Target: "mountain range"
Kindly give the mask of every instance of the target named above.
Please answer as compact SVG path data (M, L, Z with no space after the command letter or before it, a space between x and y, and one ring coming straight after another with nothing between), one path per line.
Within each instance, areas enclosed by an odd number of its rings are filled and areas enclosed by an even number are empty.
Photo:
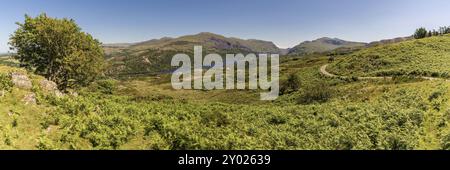
M254 39L245 40L240 38L228 37L212 33L204 32L198 34L182 36L177 38L166 37L159 39L154 39L147 41L135 43L128 43L106 44L103 46L107 55L123 52L123 51L136 52L149 49L167 51L191 51L194 45L202 45L206 49L212 52L222 53L231 52L254 53L278 53L282 55L290 54L291 55L304 55L306 54L326 52L339 48L349 48L366 46L367 43L347 41L336 38L332 38L324 37L316 40L303 42L292 48L285 49L277 47L273 42Z
M202 48L211 52L224 53L231 52L254 53L280 53L280 50L273 42L253 39L244 40L242 39L230 37L225 37L221 35L205 32L203 32L195 35L189 35L183 36L176 38L165 37L160 39L155 39L147 41L137 43L129 44L108 44L104 45L105 51L107 55L109 55L126 50L130 52L137 52L150 49L164 51L192 51L194 45L200 45L204 47Z
M319 53L327 55L331 53L336 54L343 54L364 48L381 44L393 43L408 40L408 37L381 41L369 43L346 41L341 39L324 37L316 40L303 42L293 48L284 49L277 47L273 42L253 39L244 39L229 37L207 32L204 32L193 35L188 35L175 38L167 37L135 43L127 43L105 44L103 46L106 56L111 65L109 72L111 74L124 74L126 75L140 73L155 73L171 69L170 63L172 56L178 53L185 53L192 57L193 50L193 46L199 45L203 46L204 53L217 53L222 55L229 53L268 53L284 55L298 56Z

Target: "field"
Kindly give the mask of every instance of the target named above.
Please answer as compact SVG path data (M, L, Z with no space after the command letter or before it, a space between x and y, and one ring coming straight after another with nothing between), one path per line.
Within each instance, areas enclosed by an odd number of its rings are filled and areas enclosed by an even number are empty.
M12 87L7 76L10 72L27 72L11 66L0 66L0 84L5 92L0 99L0 149L176 149L342 149L450 149L450 94L450 83L440 80L429 81L410 77L398 76L391 80L362 80L333 78L322 75L319 70L324 64L330 64L329 71L335 74L350 76L411 75L422 75L444 77L448 71L450 36L410 41L365 49L345 56L339 56L331 64L327 56L292 56L281 60L281 83L284 87L289 76L299 76L300 89L284 94L274 101L259 101L259 91L237 90L220 90L216 91L196 90L175 91L170 86L170 75L145 76L130 78L104 78L74 93L60 97L44 92L38 85L42 77L27 73L33 83L33 88L26 90ZM30 93L36 93L37 105L28 105L23 102L23 97Z

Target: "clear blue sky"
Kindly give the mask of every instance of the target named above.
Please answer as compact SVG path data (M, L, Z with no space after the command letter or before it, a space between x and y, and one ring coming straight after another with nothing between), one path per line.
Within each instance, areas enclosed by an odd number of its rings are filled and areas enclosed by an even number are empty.
M388 38L411 35L415 28L422 26L429 28L435 28L446 25L450 25L450 1L446 0L2 0L0 14L0 52L6 52L8 48L7 43L10 35L17 27L14 22L22 22L25 14L36 15L45 11L49 16L73 18L82 28L104 43L135 42L168 36L173 37L201 32L211 32L236 37L269 40L281 47L291 47L305 40L310 40L326 36L331 37L336 37L348 40L368 42Z

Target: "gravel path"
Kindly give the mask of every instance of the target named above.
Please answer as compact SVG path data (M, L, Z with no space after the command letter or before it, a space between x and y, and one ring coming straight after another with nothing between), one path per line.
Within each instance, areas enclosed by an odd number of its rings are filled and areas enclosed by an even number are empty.
M330 73L326 70L329 64L324 64L326 65L321 66L320 70L321 74L322 74L328 77L339 78L347 79L345 78L350 78L352 77L345 76L341 76ZM372 80L388 79L392 79L392 77L357 77L358 80ZM421 76L420 78L427 80L435 81L436 80L445 80L446 82L450 82L450 80L449 79L439 78L431 77Z

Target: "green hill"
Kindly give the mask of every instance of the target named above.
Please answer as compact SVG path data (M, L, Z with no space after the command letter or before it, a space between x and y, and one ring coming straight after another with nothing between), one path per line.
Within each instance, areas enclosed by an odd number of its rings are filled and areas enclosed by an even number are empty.
M208 49L213 52L218 52L218 53L230 51L238 51L260 53L278 53L279 49L271 42L259 40L249 39L251 40L245 40L237 38L228 38L221 35L205 32L194 35L189 35L176 38L164 38L156 40L152 40L135 44L130 47L130 50L137 51L147 49L171 50L174 51L184 51L193 50L193 45L202 45L204 49Z
M180 150L187 149L315 149L332 150L369 149L373 150L450 149L450 83L441 79L427 80L397 77L390 79L357 79L323 75L318 69L329 63L328 71L349 77L366 75L391 74L428 75L445 77L444 73L448 70L449 36L438 36L429 38L382 45L363 49L350 54L336 57L334 61L320 54L285 57L280 62L280 84L282 88L291 86L289 78L297 76L298 80L294 85L301 88L282 94L276 101L259 101L259 90L175 90L171 88L170 74L116 79L110 76L105 76L86 87L71 89L64 96L49 88L52 84L41 77L13 65L4 66L14 61L9 59L0 63L0 149L136 149L141 150L164 149ZM139 62L161 67L160 61L147 58L124 56L133 60L116 60L116 57L110 58L110 62L132 67L137 70L147 68ZM178 51L143 50L143 55L165 56ZM417 72L417 69L428 71ZM172 57L157 57L163 59Z
M342 57L335 63L330 66L330 71L339 75L366 76L394 76L403 75L422 76L441 77L448 78L450 75L450 35L445 35L415 40L404 41L399 43L387 44L360 50L360 51Z
M355 48L362 47L366 45L366 43L357 42L353 42L342 40L341 39L324 37L316 40L303 42L296 46L290 49L288 54L293 55L305 55L315 53L321 53L330 51L335 49L342 48Z
M211 33L198 33L200 34L184 36L176 38L162 38L133 44L119 45L108 45L104 46L106 55L112 66L110 67L109 74L120 74L125 75L146 73L151 74L165 71L171 69L170 64L171 58L176 54L181 52L183 53L192 54L194 45L202 45L204 52L224 54L229 53L279 53L280 49L271 42L251 39L250 40L246 40L235 38L229 38L219 35Z
M0 98L0 149L200 149L394 149L448 149L450 140L449 126L448 122L450 85L440 81L414 81L406 83L381 80L353 81L322 76L318 71L320 66L327 63L328 58L314 56L286 59L281 65L282 81L291 73L300 76L300 90L284 95L274 102L259 101L258 91L238 90L216 90L212 91L194 90L174 90L170 88L170 76L152 77L142 77L134 79L116 80L111 79L99 80L88 87L75 90L78 92L58 97L44 92L40 86L41 77L16 68L0 66L0 82L5 92ZM10 82L10 72L22 72L30 78L32 86L30 89L23 89L5 82ZM36 94L36 103L27 104L24 99L30 94Z

